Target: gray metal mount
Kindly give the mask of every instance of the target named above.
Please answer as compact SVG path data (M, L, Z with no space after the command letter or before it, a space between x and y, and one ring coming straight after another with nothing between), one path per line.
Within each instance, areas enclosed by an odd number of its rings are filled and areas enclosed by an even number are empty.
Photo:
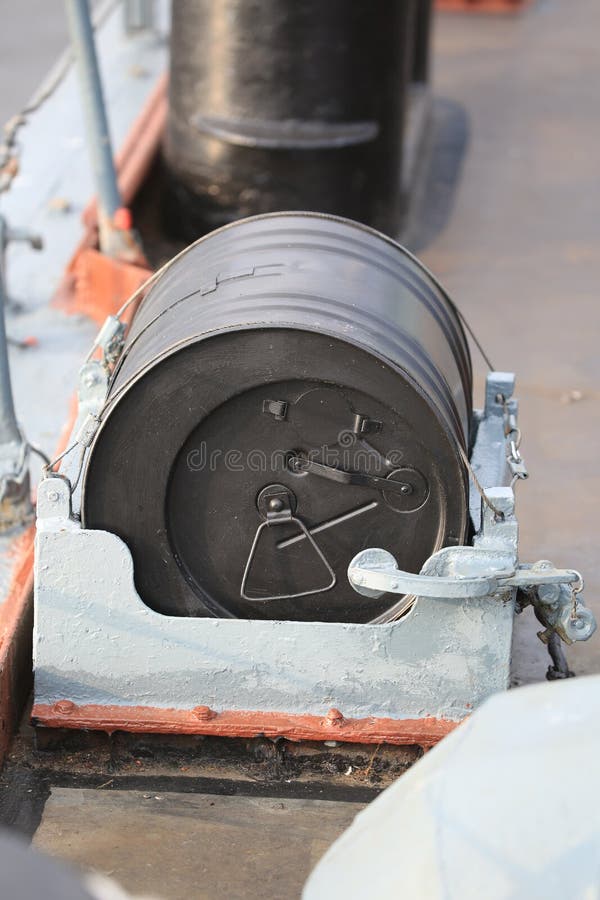
M364 590L412 592L418 597L409 612L397 621L377 625L174 617L158 614L145 605L135 588L132 557L125 543L113 533L82 528L78 519L79 494L70 490L80 468L80 453L69 454L60 474L40 482L35 576L35 708L60 708L61 701L87 708L149 708L168 710L230 710L322 716L334 705L345 717L411 720L429 717L457 722L492 694L508 687L516 592L520 586L540 585L549 589L547 608L564 625L564 590L571 596L575 573L524 569L518 563L518 527L514 512L513 476L507 416L516 422L517 406L512 398L514 375L489 373L485 409L476 414L477 433L470 462L501 518L485 505L482 516L480 495L473 489L471 512L476 532L472 546L444 549L427 560L420 577L398 572L392 558L368 550L350 566L352 583ZM101 364L85 366L80 391L80 417L73 434L81 434L83 423L99 411L107 384ZM591 634L592 624L578 599L577 614ZM79 443L85 453L85 434ZM580 626L573 625L575 640Z

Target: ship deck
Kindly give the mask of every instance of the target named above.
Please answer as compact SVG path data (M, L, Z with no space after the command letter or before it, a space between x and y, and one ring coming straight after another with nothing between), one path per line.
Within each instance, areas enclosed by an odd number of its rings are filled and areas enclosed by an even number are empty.
M435 26L432 131L405 240L440 279L480 337L497 369L516 371L524 455L532 477L517 489L521 555L524 562L547 558L585 573L587 603L600 617L600 557L597 552L596 507L600 493L600 357L598 353L600 261L600 185L597 169L600 123L598 103L600 7L592 0L539 0L517 16L438 15ZM130 890L171 898L294 897L325 847L348 825L358 810L419 754L408 751L373 762L372 749L358 748L350 758L335 748L311 748L300 761L292 748L260 741L244 746L245 763L216 744L202 740L159 750L152 741L130 743L122 736L36 747L26 719L1 776L0 820L31 837L35 846L79 866L109 874ZM48 306L48 281L56 283L71 251L79 220L55 204L47 219L23 182L5 209L18 224L21 213L55 233L46 252L31 266L20 247L11 258L11 286L25 310L9 312L8 331L18 337L34 332L42 338L38 349L11 352L18 409L30 438L51 449L59 438L79 362L96 328L88 319ZM548 662L530 609L516 620L512 680L517 685L543 679ZM568 650L570 665L578 675L600 672L600 640L594 639ZM77 187L78 197L92 194L85 171L68 162L44 203ZM128 117L108 71L109 93L114 92L116 142L124 139ZM164 62L163 49L149 48L143 65L156 76ZM45 153L51 154L50 124L41 117L31 124L32 134L45 134ZM153 80L131 77L138 104L148 95ZM64 154L76 149L77 123L61 135ZM485 365L476 359L476 405L481 405ZM75 86L67 80L62 102L76 110Z

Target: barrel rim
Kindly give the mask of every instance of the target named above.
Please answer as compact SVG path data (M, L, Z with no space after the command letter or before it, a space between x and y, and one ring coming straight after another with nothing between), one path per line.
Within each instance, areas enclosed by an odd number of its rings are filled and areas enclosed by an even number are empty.
M359 221L334 214L303 210L282 210L241 218L221 226L203 235L186 247L167 264L179 262L190 251L198 247L215 236L252 222L293 217L337 222L349 226L354 230L382 239L388 245L398 250L424 274L438 291L445 303L440 304L439 309L448 314L448 320L454 331L453 337L458 349L456 364L460 374L466 396L473 397L473 372L472 357L468 339L458 308L438 279L420 259L397 240L371 226ZM111 386L119 373L128 356L127 339L124 350L117 362L111 377ZM164 272L148 291L148 298L159 284L170 269L166 267Z
M254 323L223 327L184 338L147 362L145 366L137 371L121 388L119 392L113 399L108 394L107 403L111 405L106 416L107 407L100 414L100 422L86 456L81 481L81 510L82 524L85 528L85 497L89 464L101 435L111 416L112 412L130 392L156 365L194 345L213 338L238 331L251 331L265 325L274 330L298 330L326 336L349 346L356 348L378 359L406 380L430 409L434 417L440 424L449 441L468 451L469 434L464 434L465 444L460 444L459 439L462 434L462 428L451 428L437 406L424 388L408 371L385 355L375 351L373 347L358 340L346 340L337 333L323 328L310 328L305 324L291 323ZM468 500L468 479L465 465L458 467L462 473L463 487Z

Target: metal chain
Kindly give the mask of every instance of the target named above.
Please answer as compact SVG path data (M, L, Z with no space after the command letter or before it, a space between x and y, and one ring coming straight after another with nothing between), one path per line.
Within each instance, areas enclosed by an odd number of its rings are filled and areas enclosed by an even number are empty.
M572 621L576 621L578 617L577 611L578 595L584 589L584 581L582 576L578 570L572 570L578 577L578 581L571 585L571 591L572 595L571 600L571 610L570 617Z
M507 457L507 462L513 474L511 482L511 487L513 487L517 481L527 479L529 475L520 450L522 436L521 431L516 422L515 416L511 412L506 397L500 393L496 397L497 402L502 404L504 415L504 434L508 444L510 452Z

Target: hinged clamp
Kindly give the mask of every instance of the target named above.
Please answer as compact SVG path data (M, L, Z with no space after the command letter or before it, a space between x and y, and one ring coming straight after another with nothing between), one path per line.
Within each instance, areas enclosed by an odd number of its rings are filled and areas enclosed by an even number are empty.
M450 573L432 575L408 573L399 569L393 555L384 549L373 548L359 552L348 566L348 577L353 588L360 594L374 598L390 593L437 599L477 599L487 597L497 597L501 600L519 590L535 608L539 618L549 629L556 632L567 643L586 640L597 630L594 614L585 607L580 595L583 580L577 571L556 568L546 560L532 565L519 564L506 566L510 558L487 550L468 547L454 547L439 552L447 557L452 554L452 564L446 568ZM466 565L460 565L461 555Z

